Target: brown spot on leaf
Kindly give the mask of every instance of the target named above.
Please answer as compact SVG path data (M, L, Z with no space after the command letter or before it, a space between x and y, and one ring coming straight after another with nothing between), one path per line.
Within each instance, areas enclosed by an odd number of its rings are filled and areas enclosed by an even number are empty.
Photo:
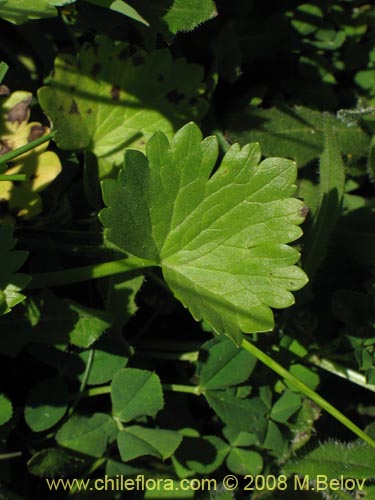
M112 100L119 100L120 94L120 89L117 85L113 85L110 92Z
M30 96L18 103L7 113L6 117L7 121L11 122L12 123L16 122L21 123L27 120L28 116L29 108L30 103L32 99L32 96Z
M92 108L88 108L86 111L86 115L88 115L88 116L92 114L93 111Z
M304 205L300 211L300 216L304 218L305 218L309 212L309 207L306 205Z
M43 136L45 133L47 129L47 128L41 125L33 125L35 126L31 127L29 135L27 139L28 143L29 143Z
M70 114L80 114L79 111L78 106L75 100L73 98L72 103L68 112Z
M6 96L10 95L10 91L8 87L5 85L0 85L0 96Z

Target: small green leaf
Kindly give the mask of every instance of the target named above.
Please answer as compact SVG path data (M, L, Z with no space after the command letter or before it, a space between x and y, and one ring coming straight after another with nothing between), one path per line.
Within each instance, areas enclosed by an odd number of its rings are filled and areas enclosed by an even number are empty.
M168 24L169 30L174 34L180 31L190 31L197 27L200 24L218 15L217 14L215 4L213 0L174 0L172 5L168 11L163 17L164 21Z
M311 35L318 30L322 23L323 15L321 9L317 6L313 4L306 4L308 3L299 5L295 10L293 18L291 22L292 26L303 36Z
M289 390L285 390L281 396L276 402L273 406L270 415L272 419L278 422L282 423L286 423L290 416L297 411L301 404L301 397L297 394Z
M298 226L303 220L303 203L291 197L295 189L296 166L292 161L274 158L260 162L260 149L255 143L242 149L236 144L227 152L218 170L210 177L217 158L217 146L215 138L211 137L204 140L197 126L191 123L181 129L170 144L165 134L156 133L147 144L147 157L137 151L126 151L124 168L120 172L117 180L105 180L102 185L104 202L108 206L99 215L106 229L104 238L126 251L161 266L165 280L177 297L190 311L197 320L206 319L218 333L225 333L240 344L241 331L248 333L272 330L274 321L270 307L283 308L293 305L294 299L290 291L300 289L307 281L305 274L295 264L299 257L298 252L286 244L302 235ZM130 218L134 222L125 226L122 221Z
M67 410L69 399L69 395L67 387L63 379L57 377L44 380L33 387L30 391L27 398L25 408L25 420L29 427L35 432L42 432L52 427L61 420Z
M289 369L290 373L296 377L304 383L313 390L316 390L319 384L320 380L319 375L307 366L297 363L291 365Z
M147 26L149 26L149 24L136 10L123 0L86 0L93 4L97 5L101 7L109 8L109 9L122 14Z
M131 368L124 368L114 376L111 387L111 396L114 416L125 422L132 420L144 415L153 416L163 407L163 394L159 378L156 374L149 371Z
M17 241L13 238L13 227L9 225L2 225L0 228L0 257L1 261L0 270L0 290L2 293L0 299L0 314L8 313L14 306L23 301L25 297L20 292L29 282L31 278L27 275L16 272L23 264L27 257L27 252L21 251L16 251L12 250Z
M86 348L92 345L111 325L111 320L107 312L86 307L72 301L69 306L71 311L72 311L78 315L76 323L70 333L70 341L72 344L82 348Z
M108 443L114 440L117 434L117 428L115 423L109 415L102 413L94 413L89 416L85 416L74 414L59 430L56 434L56 440L62 446L93 457L102 457L106 450Z
M99 286L105 306L106 311L110 312L113 318L112 328L120 332L127 322L137 311L135 300L136 295L142 285L144 278L143 276L137 276L131 279L127 276L121 274L100 280Z
M9 68L9 66L4 62L0 62L0 85L4 79L7 72Z
M204 360L198 366L201 386L208 390L223 389L232 385L236 385L246 381L249 377L256 365L256 359L244 350L237 347L228 339L221 342L213 340L203 345L201 349L201 356Z
M235 427L231 426L226 426L223 431L223 434L229 442L232 447L247 447L256 444L258 439L256 435L252 433L242 431Z
M268 425L267 431L265 439L263 443L263 447L273 452L274 455L280 459L287 451L288 447L288 441L284 435L284 438L279 428L272 420L269 420Z
M179 477L187 477L197 473L203 475L207 475L212 473L220 467L224 460L230 448L224 441L216 436L184 436L183 441L174 455L172 459L174 466Z
M128 361L128 351L124 345L124 343L114 335L108 333L95 344L93 359L87 382L88 385L96 385L103 384L112 380L114 376L120 369L124 368ZM86 350L79 354L79 358L83 360L85 364L87 363L90 351ZM67 373L69 371L68 362L64 366ZM82 380L82 372L78 377Z
M144 455L150 455L164 460L172 456L175 451L182 441L182 435L175 431L159 429L151 429L135 425L126 428L118 433L118 445L121 458L125 462Z
M259 398L245 399L236 398L231 392L227 391L207 391L205 394L207 401L222 421L230 427L234 427L238 430L257 434L258 438L262 438L266 430L267 421L265 417L268 412L267 408Z
M13 413L13 409L12 404L9 400L4 394L0 393L0 425L2 425L9 421L12 417Z
M244 475L250 474L255 475L259 474L262 470L263 466L263 460L260 454L256 452L251 450L247 450L239 448L233 448L230 452L227 458L226 463L229 470L235 474Z

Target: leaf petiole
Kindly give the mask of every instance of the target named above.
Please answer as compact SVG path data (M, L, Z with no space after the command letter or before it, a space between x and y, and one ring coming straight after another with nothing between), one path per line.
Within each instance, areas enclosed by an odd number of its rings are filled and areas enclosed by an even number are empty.
M156 264L152 261L149 261L132 256L128 258L97 264L58 271L47 272L32 275L32 279L27 288L32 289L43 288L66 285L105 277L126 272L132 273L135 271L141 271Z

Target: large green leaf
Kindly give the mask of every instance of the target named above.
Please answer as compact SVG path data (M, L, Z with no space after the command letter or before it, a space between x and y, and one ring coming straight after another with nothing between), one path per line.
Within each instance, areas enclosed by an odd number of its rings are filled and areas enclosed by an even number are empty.
M228 140L239 141L242 145L252 141L259 141L265 155L283 156L291 158L297 162L298 166L302 166L320 155L324 146L324 122L322 113L302 106L290 107L283 105L266 109L250 107L244 112L234 113L230 116L227 133ZM369 144L369 138L359 126L348 126L333 116L327 114L326 120L337 135L340 148L344 154L350 155L350 157L360 157L366 155Z
M164 401L160 381L157 375L149 371L131 368L124 368L117 373L113 379L111 387L111 394L113 409L113 414L121 420L127 422L144 415L154 416L163 407Z
M21 251L14 251L13 248L15 245L16 241L13 237L13 227L9 225L4 225L0 227L0 285L0 314L8 313L14 306L23 301L25 297L20 292L29 282L31 278L27 275L16 272L23 264L27 257L27 252Z
M205 319L220 333L225 333L240 343L242 333L268 331L273 328L273 314L270 307L285 308L293 304L294 300L291 290L300 289L308 281L302 270L294 265L300 254L286 244L301 236L299 225L304 219L304 206L299 200L291 198L295 189L296 167L292 161L278 158L268 159L260 163L260 150L257 144L248 145L242 149L236 144L229 149L217 171L210 177L218 156L216 138L210 137L204 140L197 126L191 123L181 129L170 144L163 132L156 133L147 144L147 156L137 151L126 151L124 168L120 172L117 180L103 181L103 198L106 205L100 216L106 229L105 238L131 254L151 261L162 267L164 278L177 297L191 312L197 320Z
M150 455L164 460L170 457L178 447L182 440L182 435L175 431L159 429L151 429L135 425L126 428L118 434L118 446L122 460L128 461L143 455Z
M195 64L189 64L183 59L173 60L168 49L157 50L149 55L141 51L131 56L128 45L124 43L116 43L105 37L98 37L95 44L85 44L78 55L78 59L66 54L58 56L49 85L41 88L38 95L41 106L51 119L57 131L56 142L60 148L71 150L89 150L98 157L101 177L107 175L114 165L122 165L124 150L129 147L143 150L146 141L155 131L161 130L171 137L174 130L190 119L198 119L206 112L206 102L201 98L203 69Z

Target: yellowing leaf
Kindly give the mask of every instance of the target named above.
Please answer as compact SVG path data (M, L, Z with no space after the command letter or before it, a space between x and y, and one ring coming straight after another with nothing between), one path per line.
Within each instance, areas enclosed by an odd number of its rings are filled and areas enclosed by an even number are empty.
M126 43L116 43L105 37L98 37L95 44L85 44L78 55L78 59L64 53L56 58L53 75L48 86L42 87L38 94L40 104L57 129L56 142L60 148L68 150L84 150L93 152L99 160L100 178L112 173L113 167L122 165L124 151L128 148L143 150L147 141L155 131L160 130L171 137L175 129L191 119L198 120L206 112L207 104L201 95L203 91L202 85L203 69L195 64L190 64L184 59L173 59L168 49L158 50L148 55L142 51L132 55Z

